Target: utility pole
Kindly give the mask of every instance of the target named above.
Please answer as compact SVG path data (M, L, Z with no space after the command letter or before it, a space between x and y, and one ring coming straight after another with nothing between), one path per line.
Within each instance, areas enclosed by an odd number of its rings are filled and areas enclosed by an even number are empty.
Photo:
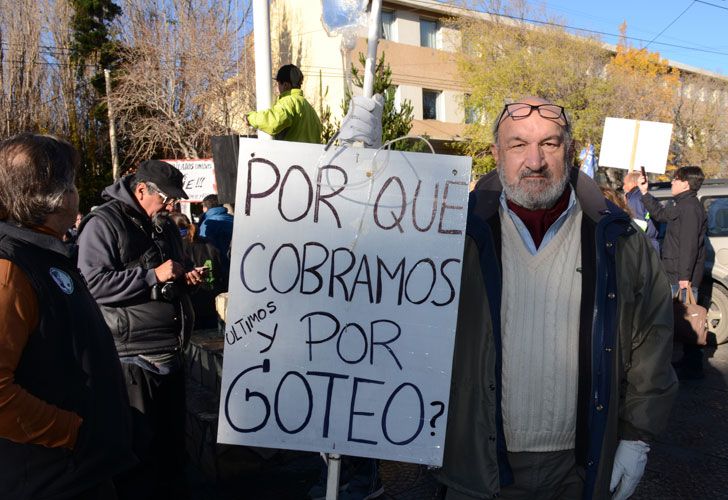
M104 69L105 82L109 125L110 144L112 160L112 172L114 181L118 180L119 176L119 164L115 128L114 116L111 101L111 81L110 72L108 69Z
M259 111L270 108L272 100L271 77L272 72L270 32L270 23L269 0L254 0L253 4L254 30L254 43L255 65L256 87L256 109ZM257 134L259 139L264 139L271 140L272 136L259 130L258 129Z

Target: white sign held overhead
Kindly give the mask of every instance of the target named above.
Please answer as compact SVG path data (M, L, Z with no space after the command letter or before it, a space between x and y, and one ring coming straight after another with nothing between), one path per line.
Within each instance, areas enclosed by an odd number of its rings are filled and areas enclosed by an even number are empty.
M466 220L470 158L449 156L354 148L325 151L321 145L241 139L230 281L218 439L222 443L323 452L438 465L442 462Z
M217 190L215 178L214 163L212 159L198 159L194 160L163 160L171 164L181 171L184 176L183 184L183 188L189 199L186 201L193 202L201 202L205 196L212 194L217 194Z
M623 169L631 171L638 170L643 166L648 173L665 173L673 125L668 123L622 119L607 117L605 122L599 160L599 166Z

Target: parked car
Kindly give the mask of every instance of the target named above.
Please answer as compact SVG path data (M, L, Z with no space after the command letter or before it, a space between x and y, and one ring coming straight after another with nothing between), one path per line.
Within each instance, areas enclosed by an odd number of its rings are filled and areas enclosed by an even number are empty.
M706 247L705 275L699 291L698 301L708 309L709 334L717 344L728 342L728 179L706 179L697 195L705 208L708 217ZM650 184L650 193L664 204L674 204L671 193L669 182ZM666 223L658 224L660 242L664 236Z

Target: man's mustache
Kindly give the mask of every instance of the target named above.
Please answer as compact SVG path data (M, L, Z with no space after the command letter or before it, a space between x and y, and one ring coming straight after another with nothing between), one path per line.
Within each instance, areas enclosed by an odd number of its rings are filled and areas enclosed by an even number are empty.
M519 174L519 179L534 177L550 179L552 177L552 173L546 169L532 170L528 169L523 171Z

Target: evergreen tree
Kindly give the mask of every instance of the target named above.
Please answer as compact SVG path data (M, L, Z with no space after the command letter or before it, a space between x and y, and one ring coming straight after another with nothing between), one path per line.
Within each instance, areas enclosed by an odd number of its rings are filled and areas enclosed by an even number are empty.
M99 203L101 190L112 180L108 134L108 120L106 104L104 98L106 94L104 72L105 68L111 69L120 58L118 44L111 38L110 27L115 18L122 13L122 9L111 0L70 0L74 13L71 20L72 39L71 44L71 62L75 67L76 76L75 99L69 103L68 113L71 118L70 140L79 151L82 159L78 175L78 184L82 210Z
M118 58L118 46L111 38L109 28L114 19L122 13L122 9L111 0L70 0L75 12L72 20L71 27L73 32L72 55L72 61L78 65L79 71L83 71L83 67L89 63L95 64L99 69L109 68ZM94 86L103 94L103 85L98 85L94 81ZM103 80L103 72L100 75Z
M407 135L411 129L413 117L413 106L409 100L403 100L398 111L395 106L395 97L396 87L392 84L391 77L392 72L389 65L385 63L385 56L383 53L378 60L375 69L375 75L373 89L374 94L381 94L384 98L384 102L382 119L383 143ZM420 141L400 141L391 145L393 150L422 151L424 144ZM363 76L358 68L352 65L351 72L353 84L357 87L363 88ZM345 116L348 111L352 95L351 90L347 89L342 107ZM359 53L359 62L364 68L366 59L364 53Z

